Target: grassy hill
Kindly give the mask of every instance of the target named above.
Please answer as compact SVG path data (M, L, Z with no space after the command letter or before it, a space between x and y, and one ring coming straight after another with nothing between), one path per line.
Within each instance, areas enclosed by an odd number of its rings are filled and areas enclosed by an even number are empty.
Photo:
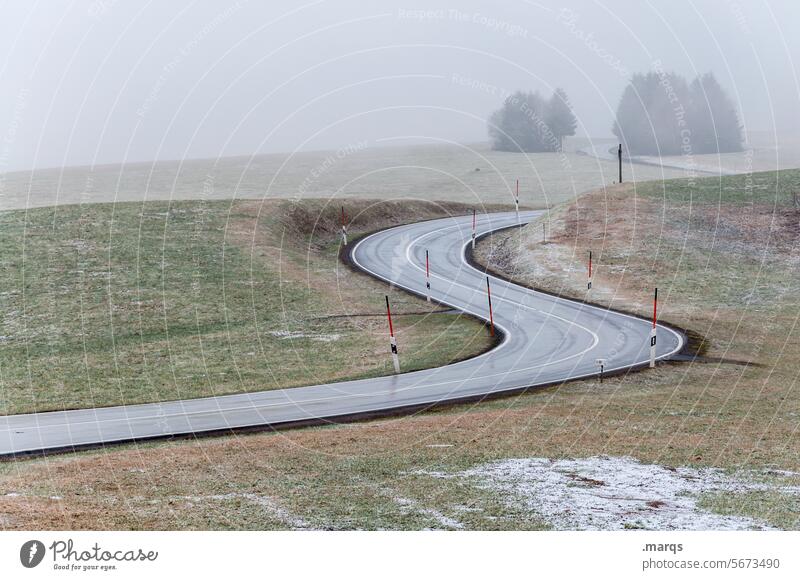
M617 378L572 409L570 416L574 437L568 448L574 452L625 455L670 465L695 465L732 470L760 469L797 472L800 467L800 392L797 387L797 369L800 362L797 291L800 285L800 208L795 200L800 191L800 169L739 176L630 185L587 194L574 203L562 205L545 218L551 232L547 243L542 242L541 224L535 223L517 232L497 236L482 246L482 260L515 279L558 293L648 315L652 312L652 290L659 287L660 319L691 330L697 361L662 365L654 371ZM791 529L800 526L800 503L797 498L765 490L743 494L709 493L704 502L727 513L756 514ZM580 392L578 385L561 390L558 405L549 405L549 414L568 404L567 394ZM594 254L594 287L589 294L586 289L588 251Z
M302 198L416 199L426 201L451 201L471 204L512 203L516 178L521 180L521 203L529 207L540 208L562 203L588 190L610 184L617 179L617 163L568 152L532 154L494 152L485 145L440 144L384 147L355 144L342 150L172 161L62 168L0 174L0 210L67 204L136 201L149 200ZM633 164L625 169L626 179L644 180L683 176L683 172Z
M585 255L590 247L597 254L594 300L646 313L653 284L662 288L664 319L692 329L705 346L697 362L661 364L656 370L598 381L581 381L517 397L400 418L344 426L186 442L162 442L0 465L0 522L7 528L260 529L307 528L344 529L531 529L585 526L587 521L573 518L584 510L604 527L669 527L671 513L683 508L686 521L709 526L773 526L792 529L800 527L798 420L797 361L797 212L791 200L798 172L747 177L697 181L688 204L686 182L630 186L592 193L551 213L549 243L541 244L541 225L489 238L478 247L493 266L518 279L583 299L585 292ZM620 494L632 494L629 501L609 502ZM620 489L620 479L634 484L634 489Z
M351 271L338 261L340 205L319 201L153 202L66 206L0 213L0 414L158 401L296 386L391 373L383 302L388 286ZM392 292L404 371L436 366L484 351L491 343L482 323L449 313L400 292ZM416 202L346 202L346 213L353 218L350 236L399 223L468 212L465 206Z

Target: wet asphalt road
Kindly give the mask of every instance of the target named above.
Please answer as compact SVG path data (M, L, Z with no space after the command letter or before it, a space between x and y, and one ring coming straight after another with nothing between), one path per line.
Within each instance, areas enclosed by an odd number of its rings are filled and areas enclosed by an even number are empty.
M148 404L0 417L0 456L66 450L135 440L253 428L267 428L348 420L457 400L467 400L597 374L596 358L606 359L605 372L639 366L649 361L649 321L532 291L490 276L496 327L504 334L498 347L476 358L443 367L380 378L208 398ZM472 215L417 223L389 229L364 238L351 250L354 264L368 273L420 294L425 294L425 249L429 251L432 264L432 296L439 302L487 320L486 275L467 264L464 249L470 243ZM538 212L509 213L479 215L477 226L478 235L532 220ZM670 328L658 326L658 358L669 357L683 348L684 337ZM403 359L403 344L399 344L401 367Z

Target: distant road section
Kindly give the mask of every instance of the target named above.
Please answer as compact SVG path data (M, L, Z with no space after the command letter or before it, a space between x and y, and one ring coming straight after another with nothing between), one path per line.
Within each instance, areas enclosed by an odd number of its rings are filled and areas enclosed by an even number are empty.
M0 457L59 451L138 440L256 428L276 428L350 420L398 412L406 412L442 403L473 400L497 394L519 392L527 388L597 375L597 359L604 359L606 372L642 366L649 362L650 322L638 318L534 291L490 276L495 327L503 334L498 347L475 358L439 368L371 379L227 396L148 404L0 417ZM472 234L472 216L461 216L395 227L366 237L354 246L351 257L357 268L406 290L425 295L425 250L431 256L431 295L440 302L488 321L486 274L469 265L464 255ZM479 215L477 222L478 236L524 223L538 216L538 211ZM674 329L658 326L657 355L660 360L679 352L685 338ZM398 345L402 367L403 344ZM390 354L387 334L387 359Z
M667 170L676 170L686 172L688 177L693 173L697 174L720 175L734 175L746 172L745 170L736 170L723 167L719 157L709 154L695 156L691 155L681 156L639 156L623 157L623 162L627 164L633 163L646 166L657 167ZM577 153L605 161L618 162L618 155L616 151L616 146L608 148L606 143L595 146L588 146L579 148Z

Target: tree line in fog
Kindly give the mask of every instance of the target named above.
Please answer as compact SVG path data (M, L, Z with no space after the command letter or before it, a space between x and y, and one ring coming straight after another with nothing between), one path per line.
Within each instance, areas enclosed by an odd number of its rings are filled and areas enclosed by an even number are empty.
M676 73L650 72L633 75L620 100L612 130L630 155L680 155L733 152L742 150L742 129L735 106L712 73L701 74L690 83ZM501 151L532 152L553 152L562 150L564 137L575 135L577 121L565 90L557 89L549 99L536 92L519 91L506 98L502 106L490 116L489 135L493 149Z

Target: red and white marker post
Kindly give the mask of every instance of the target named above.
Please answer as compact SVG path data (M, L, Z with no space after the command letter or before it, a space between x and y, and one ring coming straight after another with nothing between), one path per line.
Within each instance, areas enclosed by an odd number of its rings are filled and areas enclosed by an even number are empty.
M472 247L473 251L475 249L476 237L476 211L477 210L473 209L472 231Z
M390 308L388 294L386 300L387 315L389 327L390 337L390 347L393 361L394 369L395 373L400 374L400 369L396 339L393 331L393 327Z
M347 246L347 235L345 219L345 213L344 206L342 206L341 209L341 221L342 239L343 245Z
M588 279L587 290L591 290L592 289L593 277L593 271L592 256L592 252L590 249L589 253L588 270Z
M488 303L490 319L490 334L493 338L495 336L495 332L493 320L493 314L490 285L489 278L487 275L486 279Z
M429 302L431 302L431 297L430 293L431 291L430 279L430 275L429 254L427 249L426 251L426 278L427 300Z
M656 333L657 323L657 311L658 289L655 287L653 307L653 322L650 337L650 361L649 365L651 369L655 367L656 350L657 335Z
M517 179L516 182L516 187L515 204L517 219L519 222L519 179Z

